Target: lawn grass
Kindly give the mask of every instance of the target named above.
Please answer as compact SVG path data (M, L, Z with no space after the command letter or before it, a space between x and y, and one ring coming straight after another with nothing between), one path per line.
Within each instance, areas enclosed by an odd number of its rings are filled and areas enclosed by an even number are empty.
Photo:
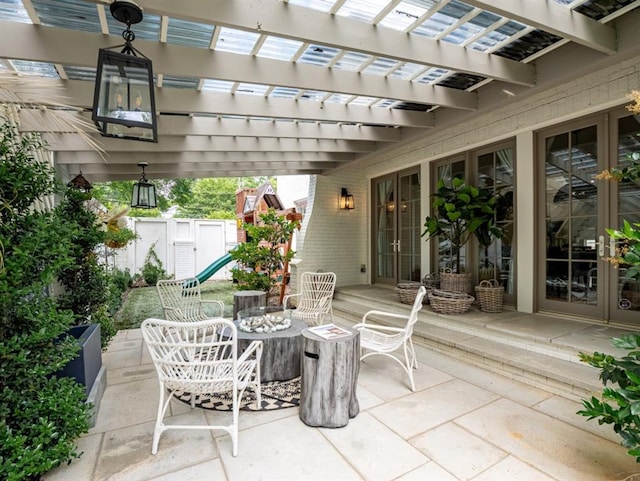
M127 294L122 306L114 317L115 325L118 330L138 328L144 319L151 318L163 318L163 312L155 285L154 287L134 287ZM238 291L232 281L206 281L201 286L202 299L213 300L219 300L223 302L225 306L225 311L224 316L231 318L233 313L233 294Z

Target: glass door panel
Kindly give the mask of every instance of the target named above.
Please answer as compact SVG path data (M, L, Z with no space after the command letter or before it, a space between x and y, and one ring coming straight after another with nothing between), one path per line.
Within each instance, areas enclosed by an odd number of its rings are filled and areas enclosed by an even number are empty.
M626 277L627 270L622 264L618 269L613 271L612 277L616 282L610 282L609 295L613 300L610 309L612 318L625 322L640 324L640 281ZM613 210L610 217L618 222L610 227L622 227L625 220L632 223L640 223L640 180L631 181L626 180L615 183L612 196L617 202L612 202L612 207L617 207L617 211ZM621 169L630 164L630 156L640 151L640 124L635 116L625 115L617 120L618 137L617 156L616 160L619 168ZM615 254L614 247L621 248L620 243L615 244L607 237L609 244L607 255Z
M377 283L396 283L404 281L417 281L421 280L420 263L421 231L423 222L420 210L420 178L418 169L412 169L372 180L372 184L374 211L374 221L373 246L375 271L373 275L373 281Z
M396 259L395 255L396 247L396 228L394 211L395 207L396 190L395 179L391 177L374 180L374 201L374 249L375 257L374 264L375 268L374 277L374 281L380 283L395 283Z
M541 290L544 294L540 302L541 307L587 315L597 316L603 309L598 295L597 286L599 260L598 253L598 234L599 230L598 213L600 208L598 187L593 176L600 170L598 151L598 125L589 125L567 132L563 132L546 137L543 142L545 155L544 164L545 173L544 222L544 261L542 265L544 286Z

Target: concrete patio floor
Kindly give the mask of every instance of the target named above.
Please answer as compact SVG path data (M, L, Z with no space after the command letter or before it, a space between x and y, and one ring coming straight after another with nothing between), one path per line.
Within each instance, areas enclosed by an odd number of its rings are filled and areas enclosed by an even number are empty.
M416 393L410 391L406 377L396 364L379 357L361 364L357 393L361 412L342 429L310 428L299 419L298 408L240 413L239 455L233 458L229 436L219 431L167 431L162 435L157 456L150 453L158 396L158 382L139 330L120 331L103 356L108 382L95 427L77 442L83 457L44 476L45 481L81 480L166 481L348 480L387 481L391 480L466 481L591 481L620 480L640 470L640 466L626 452L611 428L574 414L582 407L579 403L472 366L416 345L420 368L415 373ZM188 408L184 403L174 402L170 411L176 422L217 424L231 413Z

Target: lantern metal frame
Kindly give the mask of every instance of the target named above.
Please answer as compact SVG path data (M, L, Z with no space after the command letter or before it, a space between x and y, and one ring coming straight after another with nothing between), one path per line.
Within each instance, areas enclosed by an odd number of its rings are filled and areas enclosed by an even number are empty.
M92 119L103 136L153 142L157 142L157 122L152 61L131 45L136 35L130 30L131 25L138 23L143 19L142 9L133 2L117 0L111 4L110 9L113 17L120 22L126 24L126 28L123 32L124 44L99 50L93 104Z
M157 207L157 199L155 186L146 178L145 169L149 164L145 162L140 162L136 164L142 168L142 175L138 182L134 184L132 190L131 207L136 208L152 209Z
M341 193L339 202L339 206L340 210L351 210L355 208L354 196L348 192L347 188L341 188Z

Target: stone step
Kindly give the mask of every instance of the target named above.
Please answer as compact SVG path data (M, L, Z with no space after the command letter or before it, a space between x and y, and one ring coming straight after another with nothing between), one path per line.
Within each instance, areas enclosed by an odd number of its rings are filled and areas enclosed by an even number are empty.
M462 316L437 314L425 307L420 314L420 319L414 330L414 342L438 352L505 376L574 400L583 399L602 389L597 370L580 362L578 358L579 347L568 341L551 342L538 334L512 332L500 329L499 321L492 329L489 323L482 320L486 314L478 311ZM366 311L373 309L403 313L408 313L410 306L400 303L392 296L377 295L373 298L361 293L337 292L333 304L334 315L353 323L359 322ZM513 312L504 314L506 319L520 314ZM392 326L393 320L377 319ZM500 315L491 314L492 318L500 319Z

